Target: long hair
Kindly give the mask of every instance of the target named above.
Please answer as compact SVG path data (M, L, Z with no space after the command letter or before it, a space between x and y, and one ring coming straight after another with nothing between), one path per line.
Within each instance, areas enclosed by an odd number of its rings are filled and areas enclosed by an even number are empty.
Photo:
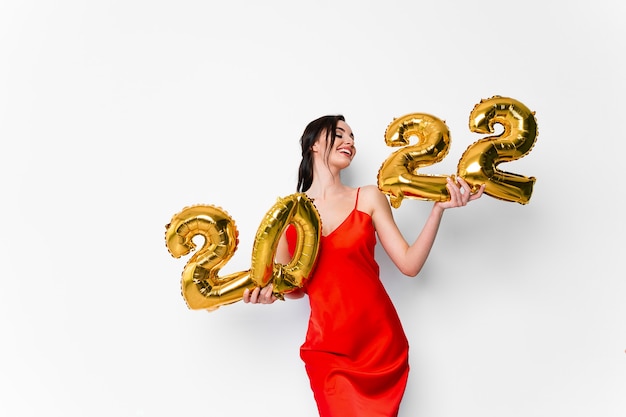
M302 159L299 166L298 177L297 191L302 192L306 192L311 186L313 179L313 166L312 147L324 132L327 140L326 143L327 149L331 149L334 144L336 137L337 122L341 120L345 122L344 115L327 115L314 120L307 125L300 139Z

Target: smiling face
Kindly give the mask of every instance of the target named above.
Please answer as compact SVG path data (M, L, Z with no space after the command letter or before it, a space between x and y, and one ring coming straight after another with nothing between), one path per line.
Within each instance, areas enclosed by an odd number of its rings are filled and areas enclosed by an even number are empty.
M356 153L356 149L354 141L354 135L350 127L346 122L342 121L338 121L337 125L335 145L338 152L349 157L350 161L353 159Z
M335 132L335 137L333 142L331 135L327 135L326 132L322 132L313 147L313 151L322 159L327 166L336 166L339 170L349 166L356 153L356 148L354 142L354 135L349 125L343 121L339 119Z

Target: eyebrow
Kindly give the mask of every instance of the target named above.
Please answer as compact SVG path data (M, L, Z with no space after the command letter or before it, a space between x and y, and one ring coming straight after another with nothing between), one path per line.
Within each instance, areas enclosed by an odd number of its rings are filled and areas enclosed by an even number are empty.
M335 129L340 130L343 132L345 132L345 129L341 128L342 127L338 127ZM354 134L352 133L351 132L350 137L354 139Z

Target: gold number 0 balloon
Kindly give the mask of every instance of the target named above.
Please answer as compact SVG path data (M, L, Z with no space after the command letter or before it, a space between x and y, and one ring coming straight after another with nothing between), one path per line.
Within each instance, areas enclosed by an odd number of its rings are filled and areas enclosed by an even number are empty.
M252 269L219 277L218 272L232 257L238 246L238 233L234 221L223 209L210 205L199 205L188 207L175 215L166 227L166 246L171 255L178 258L191 252L196 247L192 239L199 234L204 237L204 243L200 250L189 259L182 273L182 294L190 309L215 310L221 306L240 301L244 291L273 282L275 295L281 298L283 294L303 285L313 269L317 256L321 232L321 224L319 215L312 202L305 194L298 193L279 200L267 213L257 232L253 246ZM297 248L288 265L274 264L274 259L279 237L289 224L294 224L298 232Z
M494 133L494 124L500 124L504 127L504 131L501 135L484 138L476 142L466 149L458 164L457 174L475 188L484 183L486 184L485 193L501 200L517 202L523 204L528 204L536 178L501 171L497 169L499 163L518 159L529 153L535 144L538 133L536 120L533 113L525 105L514 99L497 96L477 103L470 115L469 126L471 131L479 133Z
M321 220L319 214L312 201L303 193L296 193L284 198L278 199L277 203L267 212L257 232L253 246L251 268L252 279L260 286L264 286L273 281L274 293L281 295L303 286L314 268L321 237ZM290 262L286 265L274 262L275 255L279 239L289 224L293 224L296 228L298 238L296 248Z
M384 193L390 196L390 203L394 208L398 208L405 197L428 200L443 201L449 199L449 194L446 188L446 176L421 174L417 173L419 168L437 163L444 159L448 152L450 144L450 136L448 127L443 121L431 115L419 113L411 113L396 119L387 127L385 134L385 141L388 146L405 146L392 153L384 162L378 171L378 188ZM418 141L415 145L407 146L411 137L417 137Z

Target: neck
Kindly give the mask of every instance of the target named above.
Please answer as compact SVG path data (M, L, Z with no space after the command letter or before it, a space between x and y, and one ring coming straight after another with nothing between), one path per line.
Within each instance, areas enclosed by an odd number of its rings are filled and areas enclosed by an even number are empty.
M307 193L309 197L322 200L325 199L328 194L334 193L347 187L341 182L340 171L331 171L326 165L322 166L316 165L314 170L313 181Z

